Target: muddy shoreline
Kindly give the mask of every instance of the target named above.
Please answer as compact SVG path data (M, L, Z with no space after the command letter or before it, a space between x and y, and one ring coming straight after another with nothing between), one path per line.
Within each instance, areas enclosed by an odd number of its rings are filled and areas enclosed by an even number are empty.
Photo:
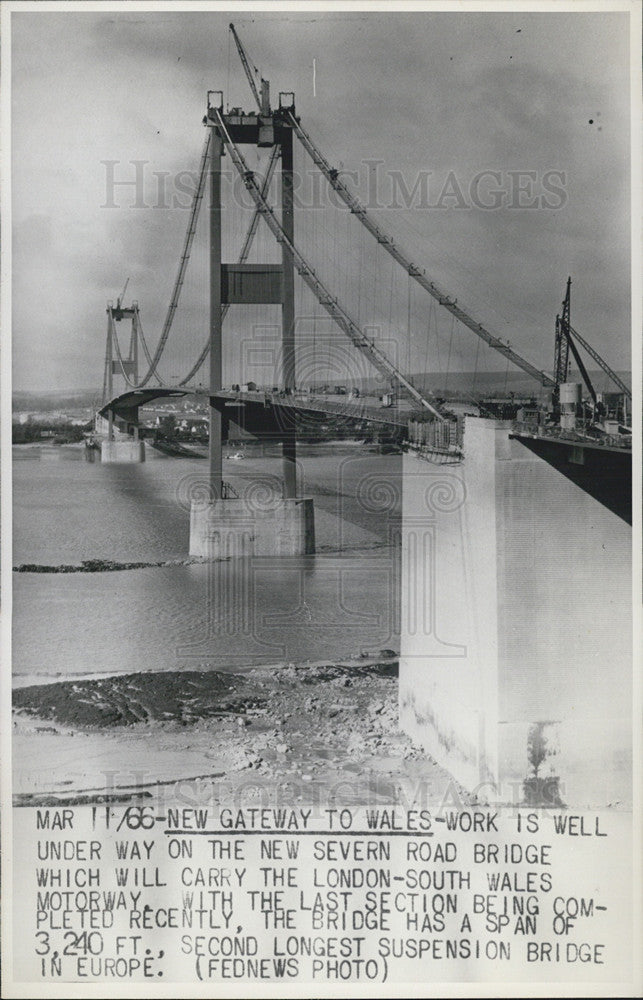
M206 561L198 556L183 560L177 559L154 561L121 562L109 560L98 559L84 560L80 563L51 565L26 563L13 566L13 572L22 573L44 573L57 574L111 572L145 568L184 566L202 563Z
M195 671L148 672L33 685L14 690L14 743L22 771L13 773L15 805L46 805L128 801L162 795L165 802L187 794L217 803L234 796L286 803L336 798L347 803L406 802L411 795L424 801L438 801L455 787L451 776L398 728L398 662L392 650L387 655L338 663L284 664L248 668L245 672Z

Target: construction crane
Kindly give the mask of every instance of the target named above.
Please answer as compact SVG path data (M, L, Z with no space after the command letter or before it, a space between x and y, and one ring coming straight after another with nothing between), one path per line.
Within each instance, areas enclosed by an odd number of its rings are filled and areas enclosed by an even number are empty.
M128 275L123 290L121 294L117 299L117 304L116 308L119 312L121 309L121 304L124 298L130 279Z
M556 403L558 402L560 385L567 381L569 364L569 343L568 334L570 323L570 316L571 276L567 283L565 298L562 305L562 315L557 315L556 320L555 338L554 365L553 369L555 384L553 395Z
M554 405L558 405L560 393L560 386L568 381L569 365L569 352L571 351L581 376L592 398L594 404L597 404L597 395L586 368L570 334L571 298L571 277L568 276L565 297L562 304L562 312L556 318L554 376L556 384L554 390Z
M573 339L578 342L621 391L626 396L631 399L632 397L632 391L601 357L589 343L570 325L569 332Z
M594 403L597 403L597 396L589 375L577 348L576 343L580 344L589 355L617 386L624 395L631 399L631 390L610 367L598 353L571 325L571 277L568 277L565 297L563 301L561 313L556 318L554 369L555 386L554 391L554 399L557 404L560 385L567 382L569 373L569 352L571 352L582 378L585 383Z
M259 72L254 64L252 70L244 48L236 31L233 23L229 23L229 28L233 36L237 50L258 108L262 115L270 115L269 83L260 76ZM255 81L255 76L259 76L261 83L261 94L260 94Z

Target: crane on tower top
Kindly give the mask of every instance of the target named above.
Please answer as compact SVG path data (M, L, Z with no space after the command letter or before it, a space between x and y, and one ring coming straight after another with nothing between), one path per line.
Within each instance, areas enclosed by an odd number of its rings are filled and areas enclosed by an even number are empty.
M233 23L229 23L229 28L233 36L237 50L252 92L258 107L262 115L270 115L270 101L269 82L262 77L254 64L250 67L250 62ZM260 82L261 94L256 83L256 77L259 77Z
M116 307L119 312L121 309L121 305L125 295L129 282L130 278L128 276L120 296L117 299L117 305Z

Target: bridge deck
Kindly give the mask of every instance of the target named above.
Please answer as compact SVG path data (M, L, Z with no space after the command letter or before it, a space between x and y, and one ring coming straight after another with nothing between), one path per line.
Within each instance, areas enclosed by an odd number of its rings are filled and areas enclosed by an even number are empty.
M305 394L285 395L279 392L221 390L213 396L224 403L226 410L236 407L261 407L278 409L285 412L317 415L340 416L402 428L407 426L408 420L418 416L418 410L405 403L391 407L376 406L361 397L314 395ZM134 407L146 406L155 399L195 395L208 399L210 394L202 387L181 387L159 386L154 388L132 389L111 400L100 409L99 413L104 417L110 409L116 414L129 414Z
M284 395L279 393L260 391L239 392L223 390L215 394L217 398L240 403L259 404L278 407L285 410L342 416L400 427L406 427L408 420L418 415L418 410L407 405L388 407L377 406L367 402L368 397L363 399L339 395L334 396L306 394Z

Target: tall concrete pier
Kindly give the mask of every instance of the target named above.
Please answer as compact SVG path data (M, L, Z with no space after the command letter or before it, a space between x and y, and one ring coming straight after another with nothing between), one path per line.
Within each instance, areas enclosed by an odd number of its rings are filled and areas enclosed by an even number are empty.
M417 452L404 456L403 570L400 680L401 726L470 790L489 800L598 807L631 797L632 624L631 619L631 528L627 522L562 472L512 436L511 422L466 418L463 462L439 466Z

